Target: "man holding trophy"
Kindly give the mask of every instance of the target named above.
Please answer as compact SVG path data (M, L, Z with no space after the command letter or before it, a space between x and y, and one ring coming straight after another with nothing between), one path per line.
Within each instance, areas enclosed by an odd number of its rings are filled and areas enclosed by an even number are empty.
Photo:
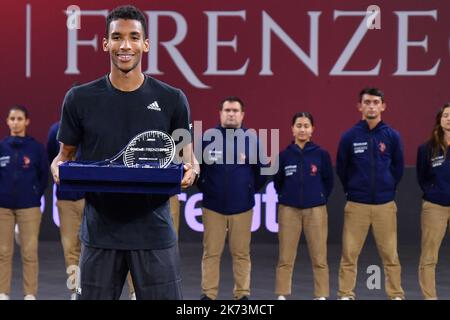
M120 157L127 167L140 165L135 156L141 151L141 160L157 161L163 168L173 160L173 140L170 135L177 129L183 129L190 133L190 114L188 102L182 91L143 74L141 68L142 55L150 50L146 22L143 12L132 6L122 6L111 11L106 20L106 34L103 40L103 50L110 55L111 69L109 74L92 82L72 88L65 96L58 139L61 143L60 150L51 167L54 180L59 183L61 163L72 159L77 149L81 148L82 160L93 162L108 159L111 163ZM137 299L182 299L180 270L176 236L169 211L169 194L137 192L125 193L87 192L83 219L80 231L82 250L80 260L81 283L78 293L78 299L116 299L120 297L127 272L131 272ZM192 144L188 143L182 150L184 164L181 187L186 188L193 184L198 174L198 170L194 170ZM142 157L143 150L154 149L139 147L153 141L162 141L163 147L158 149L160 155L158 159Z

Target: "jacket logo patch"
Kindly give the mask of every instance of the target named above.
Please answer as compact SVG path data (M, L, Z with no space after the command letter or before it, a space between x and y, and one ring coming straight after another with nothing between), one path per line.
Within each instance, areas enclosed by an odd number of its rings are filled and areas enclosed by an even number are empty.
M31 161L29 157L25 155L23 158L23 168L29 168Z
M317 172L318 172L318 168L317 167L315 164L311 164L311 170L310 175L312 176L316 176Z
M384 153L386 149L386 145L382 142L380 142L378 146L381 153Z
M10 156L2 156L4 157L0 157L0 167L6 167L10 162Z
M353 143L354 153L354 154L363 153L368 149L368 142L359 142L357 143Z
M147 106L147 109L151 110L160 111L161 111L161 110L160 106L159 106L157 101L155 101L153 102Z
M443 164L445 161L445 159L443 155L437 157L435 157L431 159L431 167L437 167L443 165Z
M297 172L297 165L288 165L290 166L285 166L284 168L286 178L288 176L290 176Z

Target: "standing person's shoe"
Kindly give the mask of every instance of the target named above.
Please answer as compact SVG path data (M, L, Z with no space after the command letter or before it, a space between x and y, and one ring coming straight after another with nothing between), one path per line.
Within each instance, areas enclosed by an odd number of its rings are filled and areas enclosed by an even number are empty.
M325 297L317 297L312 300L327 300L327 298Z
M281 295L277 297L277 300L287 300L285 296Z
M356 299L352 296L341 296L343 297L339 297L338 300L354 300Z
M131 293L129 298L131 299L129 300L137 300L136 295L136 294L134 291L133 293Z
M4 293L0 293L0 300L10 300L10 299L9 295L8 295Z
M25 296L24 299L25 300L36 300L36 297L34 295L30 294L29 294Z
M214 300L208 296L204 294L202 296L201 294L200 300Z
M250 300L250 297L246 295L243 296L236 300Z

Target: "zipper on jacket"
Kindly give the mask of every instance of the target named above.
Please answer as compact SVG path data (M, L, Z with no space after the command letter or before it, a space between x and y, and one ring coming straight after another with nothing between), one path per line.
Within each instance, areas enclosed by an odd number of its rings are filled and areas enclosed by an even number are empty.
M370 156L370 160L371 180L371 195L373 205L375 202L376 183L375 178L376 180L376 174L375 169L376 171L375 162L374 149L374 145L373 136L371 132L369 132L369 147L370 153L369 151Z
M300 205L303 206L304 204L303 200L304 196L303 193L303 189L304 181L303 183L304 178L303 171L303 162L304 158L303 155L303 151L301 151L300 156L299 170L300 176Z
M19 164L19 151L15 149L13 165L13 172L12 187L11 185L12 191L12 201L13 207L16 207L17 201L17 187L18 173L20 169Z
M228 165L225 164L224 166L225 170L225 181L224 185L225 185L224 191L225 189L225 194L223 200L224 200L223 207L223 208L227 208L228 190Z
M227 164L227 152L229 152L229 147L228 143L229 143L225 132L225 142L223 148L222 154L222 158L224 163L225 179L225 189L224 187L225 193L223 199L223 208L229 208L227 207L228 193L228 178L229 164ZM234 149L235 144L233 139L233 144L230 146ZM235 153L236 155L236 151L234 151Z

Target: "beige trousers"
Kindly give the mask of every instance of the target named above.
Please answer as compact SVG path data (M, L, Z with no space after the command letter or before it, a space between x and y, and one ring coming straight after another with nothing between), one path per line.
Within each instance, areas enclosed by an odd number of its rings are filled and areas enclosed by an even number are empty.
M419 282L424 298L430 300L437 299L437 295L435 281L435 271L438 259L439 250L443 239L449 227L450 213L450 207L446 206L441 206L424 200L422 208L421 223L422 236L421 237L421 253L419 265Z
M339 287L338 296L355 297L354 289L356 284L357 268L358 258L363 246L370 227L372 227L373 233L378 251L383 263L385 276L385 287L388 298L404 298L404 292L401 286L401 267L397 251L397 208L394 201L385 204L377 205L370 205L348 201L345 207L342 253L339 272Z
M37 295L38 287L38 275L39 271L38 250L38 242L41 219L41 213L38 207L23 209L14 209L0 208L0 293L10 294L11 285L12 267L14 248L14 229L16 224L18 225L20 234L19 238L21 243L20 248L22 260L23 272L23 287L24 295Z
M242 213L230 215L224 215L205 208L203 208L203 223L204 227L202 269L202 280L201 284L203 293L212 299L216 299L218 293L220 278L220 263L222 254L227 236L232 259L234 282L234 288L233 292L235 300L250 295L250 279L251 267L250 252L251 228L253 211L251 210Z
M314 279L314 297L329 297L329 270L327 260L327 249L328 219L326 206L321 206L305 209L300 209L280 204L278 213L279 233L279 258L276 273L276 287L275 291L276 295L287 295L291 294L292 275L297 252L298 244L303 229L304 231L312 264Z

